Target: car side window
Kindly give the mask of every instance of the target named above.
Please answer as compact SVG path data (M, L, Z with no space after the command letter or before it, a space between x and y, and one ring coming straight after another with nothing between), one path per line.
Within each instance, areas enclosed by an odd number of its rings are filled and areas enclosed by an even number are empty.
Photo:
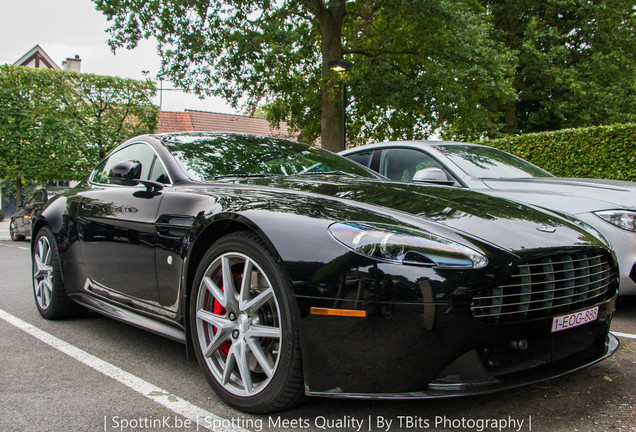
M96 167L91 178L92 182L103 184L111 184L108 175L112 167L118 163L127 160L132 160L141 162L142 168L141 179L147 179L154 159L156 157L154 152L148 145L141 143L137 143L126 147L112 154L109 158L105 160Z
M438 168L443 170L450 181L451 179L445 169L434 159L425 153L419 150L407 148L396 148L394 149L383 149L380 161L380 173L394 181L405 182L412 182L413 177L418 170L429 168Z
M32 196L29 200L28 203L33 204L39 203L43 203L45 201L44 192L40 190L37 190Z
M372 167L371 166L372 156L373 152L372 150L347 155L346 157L368 168Z

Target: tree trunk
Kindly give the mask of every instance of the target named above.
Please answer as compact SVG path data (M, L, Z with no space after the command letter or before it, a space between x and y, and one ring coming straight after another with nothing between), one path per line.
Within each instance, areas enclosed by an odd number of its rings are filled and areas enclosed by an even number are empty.
M504 110L505 120L504 133L507 135L515 135L518 133L517 129L516 112L516 108L517 104L516 101L510 101L505 104Z
M14 181L16 181L16 192L15 196L16 200L16 209L21 205L22 201L22 178L18 178Z
M494 28L498 33L498 37L505 45L509 50L519 52L524 39L520 34L521 24L522 17L527 14L527 8L530 3L516 2L512 0L490 0L485 2L493 17ZM508 135L515 135L519 132L518 128L517 111L519 100L507 101L503 106L504 124L504 128L503 132ZM517 70L513 79L513 85L519 99L520 93L519 89L523 87L523 83L519 82L519 71Z
M320 26L321 38L322 70L324 79L321 90L322 98L321 133L321 146L325 149L336 152L341 150L342 128L342 100L343 82L338 73L329 69L329 62L342 60L342 49L341 36L345 7L344 1L340 1L335 6L325 7L317 14Z

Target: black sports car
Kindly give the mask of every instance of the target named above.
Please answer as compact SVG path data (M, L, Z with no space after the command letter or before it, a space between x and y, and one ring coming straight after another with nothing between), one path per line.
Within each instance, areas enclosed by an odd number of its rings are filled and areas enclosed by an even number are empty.
M607 245L588 225L506 200L442 186L422 186L387 182L351 161L322 150L279 139L224 133L184 133L141 136L118 146L80 185L48 202L33 227L33 285L37 308L45 318L69 317L90 309L184 343L190 356L196 356L211 386L228 404L248 412L272 412L295 404L303 395L361 398L424 398L482 393L538 381L583 368L610 355L619 344L609 331L617 289L616 262Z

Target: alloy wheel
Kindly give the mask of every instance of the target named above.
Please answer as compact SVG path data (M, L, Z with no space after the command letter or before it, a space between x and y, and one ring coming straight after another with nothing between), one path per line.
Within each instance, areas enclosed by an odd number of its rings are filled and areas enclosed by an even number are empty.
M53 272L51 246L46 236L41 236L38 240L36 246L33 263L33 271L34 287L36 300L41 309L47 309L51 301L53 290L53 281L52 274Z
M11 220L10 225L10 236L13 241L15 241L19 240L18 234L17 231L17 227L14 220Z
M198 340L205 362L216 381L227 391L237 396L246 397L254 396L265 389L277 370L283 340L282 334L280 308L272 285L258 263L246 255L238 252L228 252L217 257L206 270L198 288L196 308L196 321Z

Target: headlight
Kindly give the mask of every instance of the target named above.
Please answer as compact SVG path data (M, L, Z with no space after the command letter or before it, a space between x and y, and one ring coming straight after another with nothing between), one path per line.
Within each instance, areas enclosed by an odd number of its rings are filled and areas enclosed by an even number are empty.
M406 264L432 266L443 268L481 268L487 265L487 259L482 253L440 236L427 232L411 230L384 224L374 224L354 222L333 223L328 229L333 237L349 248L361 254L377 259Z
M605 211L601 211L595 212L596 215L618 227L629 231L636 232L636 212L632 211L624 210L609 210Z

